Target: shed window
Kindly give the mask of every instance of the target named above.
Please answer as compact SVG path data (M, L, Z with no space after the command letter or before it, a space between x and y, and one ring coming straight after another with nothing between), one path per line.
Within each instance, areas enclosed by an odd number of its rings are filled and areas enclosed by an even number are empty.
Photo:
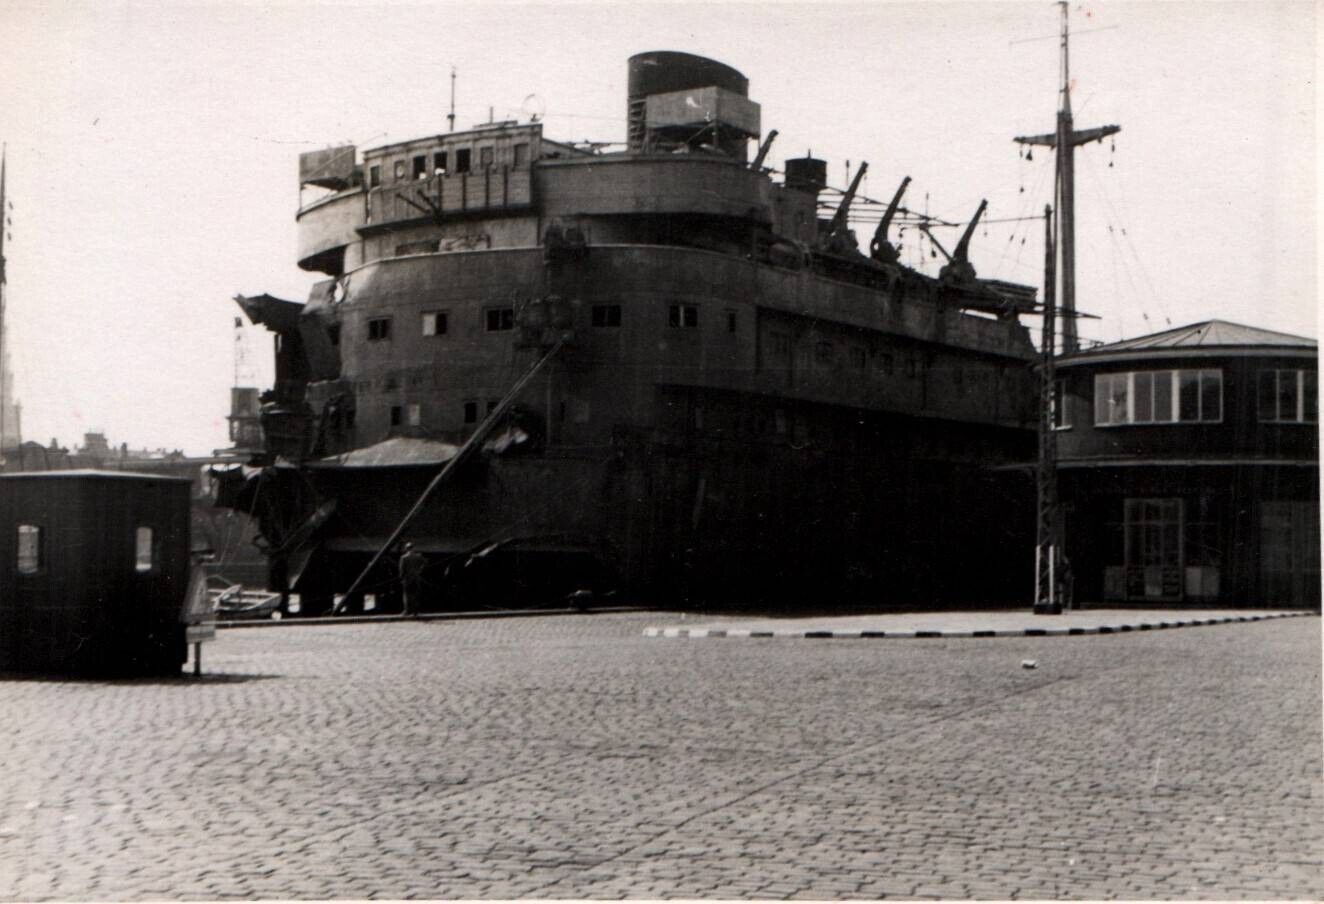
M17 570L19 574L35 574L42 568L42 530L40 526L28 524L20 524L17 528Z
M446 334L448 329L448 316L446 311L432 311L422 313L422 336L438 336Z
M369 341L376 341L389 340L391 333L391 319L389 318L377 318L369 319L367 323L368 334L367 337Z
M138 526L135 533L135 571L139 573L146 573L152 571L155 566L155 555L153 539L153 528L144 526Z
M514 326L514 312L512 307L488 309L485 313L485 323L487 331L505 331L512 330Z
M1222 419L1222 370L1171 370L1101 374L1095 375L1095 424L1103 426L1130 424L1217 422Z
M1261 371L1259 375L1259 389L1258 412L1259 420L1263 422L1314 423L1318 421L1317 374L1314 370L1279 369Z
M697 306L686 304L674 304L669 307L669 326L675 328L697 328L698 322Z

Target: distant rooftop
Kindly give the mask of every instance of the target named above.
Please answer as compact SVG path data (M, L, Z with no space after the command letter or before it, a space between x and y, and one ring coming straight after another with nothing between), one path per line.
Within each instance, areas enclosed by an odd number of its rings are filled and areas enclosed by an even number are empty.
M1310 338L1219 320L1209 320L1096 347L1076 354L1093 355L1152 349L1202 348L1224 346L1247 347L1285 347L1307 349L1317 348L1317 340Z

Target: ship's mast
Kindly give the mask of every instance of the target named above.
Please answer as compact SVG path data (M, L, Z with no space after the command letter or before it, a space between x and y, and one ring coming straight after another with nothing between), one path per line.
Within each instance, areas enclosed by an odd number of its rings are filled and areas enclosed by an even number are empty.
M1051 134L1015 137L1015 141L1022 144L1047 146L1056 149L1055 191L1057 206L1057 243L1060 262L1060 291L1058 300L1062 323L1062 354L1076 352L1079 346L1076 322L1074 248L1074 148L1078 145L1101 140L1120 131L1120 125L1110 125L1078 131L1074 129L1070 95L1068 2L1062 1L1061 6L1059 106L1056 131Z

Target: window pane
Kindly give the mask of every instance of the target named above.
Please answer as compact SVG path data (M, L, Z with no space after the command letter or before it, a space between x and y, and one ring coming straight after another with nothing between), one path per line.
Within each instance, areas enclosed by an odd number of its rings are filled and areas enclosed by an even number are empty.
M1201 420L1208 421L1220 421L1222 416L1221 397L1221 371L1215 370L1201 371Z
M1112 423L1129 423L1132 419L1129 402L1130 374L1114 374L1112 381Z
M1172 407L1173 385L1173 371L1161 371L1155 373L1154 382L1154 420L1158 422L1171 422L1175 420Z
M1179 371L1179 420L1185 422L1198 420L1200 411L1199 402L1199 371Z
M1096 425L1105 425L1111 423L1110 414L1111 409L1109 401L1110 395L1111 378L1107 375L1096 375L1094 388L1095 418Z
M1314 423L1318 420L1317 401L1317 394L1318 388L1316 371L1307 370L1302 372L1303 416L1305 421Z
M1154 420L1153 397L1153 384L1155 374L1150 372L1140 372L1135 374L1135 387L1134 418L1135 422L1149 422Z
M35 574L40 568L40 526L21 524L18 528L17 571L21 574Z
M154 567L153 544L153 530L149 527L137 527L135 541L135 570L140 573L151 571Z
M1296 376L1296 371L1278 371L1277 390L1277 419L1284 421L1293 421L1297 419L1298 390Z

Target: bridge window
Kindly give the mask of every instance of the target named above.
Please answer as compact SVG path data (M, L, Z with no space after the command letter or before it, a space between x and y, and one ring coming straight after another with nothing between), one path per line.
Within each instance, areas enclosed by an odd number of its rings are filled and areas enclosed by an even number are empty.
M389 340L391 335L391 317L369 319L367 323L367 337L369 341L378 341Z
M39 572L43 564L42 547L42 527L25 523L17 526L17 570L19 574L35 574Z
M621 304L613 305L595 305L592 309L592 327L621 327Z
M136 529L135 536L135 571L139 573L151 572L155 566L155 552L153 532L151 527L141 526Z
M438 336L446 334L448 329L448 315L446 311L422 312L422 335L427 336Z
M456 150L455 169L456 173L465 173L470 170L471 150L466 148Z
M1261 371L1259 375L1259 395L1258 404L1259 420L1263 422L1296 423L1314 423L1318 421L1317 372L1312 370L1276 369Z
M514 315L513 308L505 307L485 310L485 320L486 330L491 332L512 330L514 326Z
M669 313L669 326L675 328L698 328L698 313L697 306L686 304L675 304L670 306Z

